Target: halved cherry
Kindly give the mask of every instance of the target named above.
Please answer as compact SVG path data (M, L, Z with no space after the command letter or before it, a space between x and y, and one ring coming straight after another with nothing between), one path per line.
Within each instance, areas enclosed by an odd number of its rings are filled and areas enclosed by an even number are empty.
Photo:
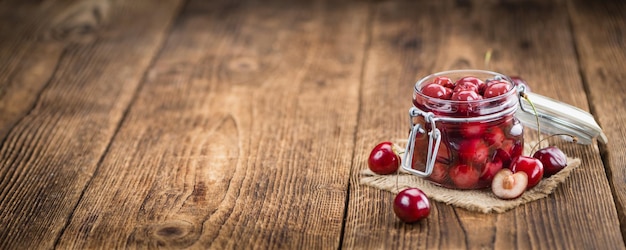
M519 197L523 194L527 187L528 182L528 178L525 172L521 172L515 173L508 169L501 169L494 177L491 185L492 191L494 195L502 199L514 199Z

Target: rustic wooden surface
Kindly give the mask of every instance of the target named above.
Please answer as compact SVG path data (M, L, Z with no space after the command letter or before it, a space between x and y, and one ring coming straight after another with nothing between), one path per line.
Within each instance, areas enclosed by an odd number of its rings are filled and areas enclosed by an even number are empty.
M624 249L626 196L625 136L626 54L626 4L622 1L397 1L225 1L176 0L168 1L71 0L61 1L30 1L0 0L0 235L0 249L180 248L345 249L493 249ZM592 112L609 137L609 144L578 145L556 142L567 154L582 158L583 166L550 197L501 214L479 214L434 202L429 218L413 225L397 221L391 209L392 194L360 185L358 172L366 167L366 157L377 142L406 137L406 117L414 81L430 73L450 69L486 67L510 75L519 75L528 81L534 91ZM491 65L483 65L485 52L493 50Z

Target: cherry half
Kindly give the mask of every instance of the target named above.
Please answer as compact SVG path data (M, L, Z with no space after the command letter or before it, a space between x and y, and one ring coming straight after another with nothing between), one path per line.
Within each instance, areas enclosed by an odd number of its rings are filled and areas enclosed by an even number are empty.
M371 171L377 174L382 175L390 174L396 172L399 167L401 161L398 154L394 151L392 142L382 142L375 146L373 150L372 150L368 159L368 165Z
M416 222L427 217L430 212L430 204L428 199L424 192L419 189L415 188L407 188L398 193L394 200L393 207L394 212L399 219L405 222L410 223Z

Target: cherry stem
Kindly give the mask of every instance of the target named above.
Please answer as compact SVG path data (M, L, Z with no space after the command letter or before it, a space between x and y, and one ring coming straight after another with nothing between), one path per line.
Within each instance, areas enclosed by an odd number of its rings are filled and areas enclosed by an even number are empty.
M524 92L521 92L521 96L527 101L529 102L535 115L537 126L537 140L542 141L541 139L540 124L538 113L534 104ZM532 153L532 150L531 151Z
M535 152L535 148L537 148L541 143L542 142L552 137L559 136L566 136L571 138L572 140L572 142L576 143L578 140L579 139L575 136L568 134L558 133L560 134L553 134L545 138L544 138L536 143L531 150L531 155Z
M489 67L492 54L492 50L490 47L485 54L484 62L486 70L487 69L491 68Z

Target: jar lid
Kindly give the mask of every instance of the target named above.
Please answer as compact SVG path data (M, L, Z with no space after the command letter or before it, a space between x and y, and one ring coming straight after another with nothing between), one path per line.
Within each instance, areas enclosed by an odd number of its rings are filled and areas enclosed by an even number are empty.
M536 130L538 126L534 111L531 105L525 98L521 97L522 93L526 94L535 107L539 121L541 132L551 134L568 134L577 137L578 143L585 144L591 144L594 138L596 138L605 145L608 141L606 136L592 115L585 111L573 106L541 95L525 91L522 86L520 89L520 107L515 115L525 126L532 128Z

